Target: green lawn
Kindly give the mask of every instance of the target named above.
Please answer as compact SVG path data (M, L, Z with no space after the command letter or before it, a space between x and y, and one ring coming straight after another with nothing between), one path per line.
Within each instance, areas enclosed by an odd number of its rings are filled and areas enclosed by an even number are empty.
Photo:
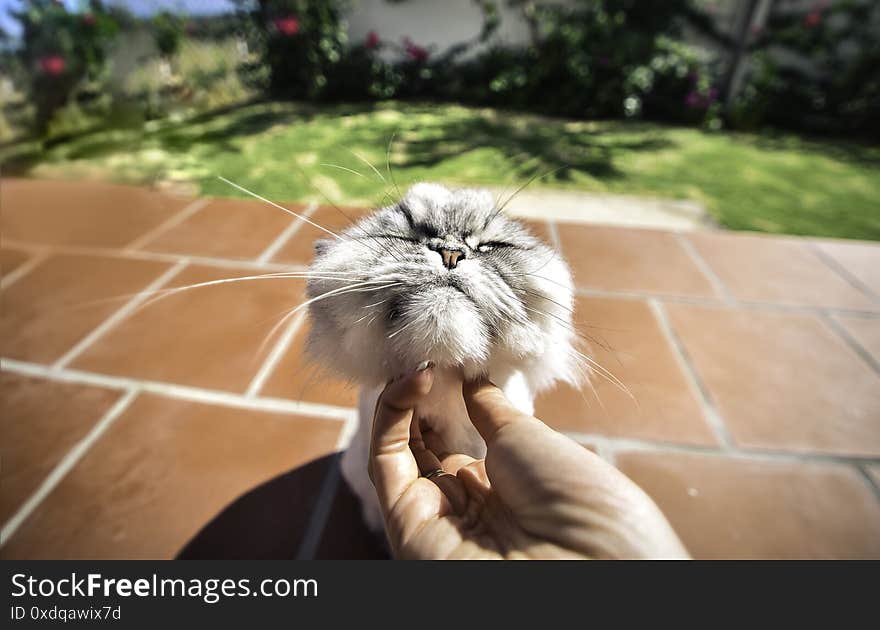
M461 106L390 103L322 107L272 102L249 104L175 120L148 123L144 129L101 129L54 141L43 150L34 143L21 142L0 148L5 173L52 177L107 177L121 181L185 180L196 183L205 194L231 196L242 194L216 179L218 174L276 200L330 199L339 204L373 204L381 201L386 187L359 156L373 164L387 180L386 152L391 138L390 169L398 186L421 179L464 184L494 184L514 187L544 173L532 186L686 198L702 202L722 225L735 229L880 240L880 147L800 139L796 137L705 132L696 129L623 122L577 122Z

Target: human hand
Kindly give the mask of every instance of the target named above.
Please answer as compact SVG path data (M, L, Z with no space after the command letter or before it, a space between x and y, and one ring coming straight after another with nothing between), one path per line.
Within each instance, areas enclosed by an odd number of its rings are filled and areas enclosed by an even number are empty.
M688 558L688 553L657 506L638 486L601 458L537 420L516 410L497 387L486 381L463 383L463 394L470 419L487 444L486 460L476 460L463 454L447 453L434 437L421 434L418 421L413 421L414 407L431 389L434 371L429 367L388 384L378 401L373 425L369 469L384 515L386 531L395 557L419 559L459 558L534 559ZM440 469L445 472L429 479L420 476Z

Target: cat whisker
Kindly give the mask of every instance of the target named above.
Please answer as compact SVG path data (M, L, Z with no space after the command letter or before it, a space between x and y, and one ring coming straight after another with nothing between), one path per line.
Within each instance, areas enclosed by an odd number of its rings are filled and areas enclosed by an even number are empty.
M312 221L308 218L271 201L229 180L222 176L218 176L218 179L255 198L294 216L336 238L342 240L342 237L328 229Z
M628 387L618 378L616 376L593 359L573 348L570 348L570 351L580 358L585 361L601 375L614 385L621 391L631 398L634 402L638 402L636 398Z
M391 339L419 321L424 315L420 315L415 318L400 328L396 331L386 336L389 339Z
M385 178L381 173L371 162L361 155L353 150L348 149L349 152L365 164L374 171L379 178L383 183L387 184L387 180Z
M546 172L532 176L527 182L522 185L512 194L511 194L499 208L495 216L504 210L509 203L521 192L535 181L553 174L570 167L566 164Z
M349 168L340 165L325 163L321 163L318 165L326 167L334 168L348 172L363 178L367 178L364 174Z
M398 198L402 197L400 189L393 175L391 168L391 153L394 140L398 132L397 128L391 135L386 151L386 169L396 191Z
M372 280L337 288L310 299L298 305L286 313L273 327L265 337L258 350L257 354L261 354L264 347L284 324L288 320L302 309L312 304L331 297L367 290L367 291L390 287L400 283L389 283L382 281ZM369 287L365 289L362 287Z

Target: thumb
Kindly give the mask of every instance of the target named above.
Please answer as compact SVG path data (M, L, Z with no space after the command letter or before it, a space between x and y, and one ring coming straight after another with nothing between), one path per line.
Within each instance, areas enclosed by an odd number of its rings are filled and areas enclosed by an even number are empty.
M485 378L472 381L464 381L462 389L463 398L471 421L487 445L497 431L505 426L527 420L535 420L531 416L524 414L514 407L499 388Z

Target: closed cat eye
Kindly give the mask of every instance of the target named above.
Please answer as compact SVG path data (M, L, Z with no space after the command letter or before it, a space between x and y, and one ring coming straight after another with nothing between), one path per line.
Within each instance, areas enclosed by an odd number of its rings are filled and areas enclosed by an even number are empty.
M489 251L493 249L500 248L510 248L515 246L509 243L498 241L486 241L488 242L480 243L477 247L477 251L484 252Z

